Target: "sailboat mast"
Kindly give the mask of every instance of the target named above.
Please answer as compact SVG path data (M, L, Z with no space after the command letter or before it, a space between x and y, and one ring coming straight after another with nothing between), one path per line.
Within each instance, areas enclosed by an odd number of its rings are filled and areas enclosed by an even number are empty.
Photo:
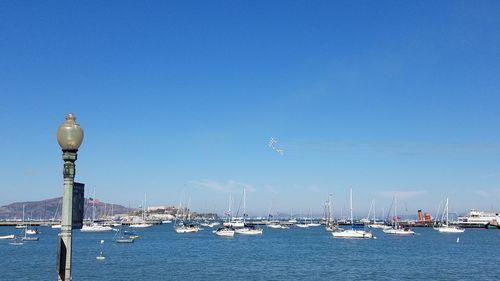
M146 194L145 192L144 199L144 203L142 207L142 221L145 222L145 212L146 198Z
M395 201L394 208L394 213L395 219L394 217L395 225L394 223L395 227L398 223L397 220L398 220L397 215L397 199L398 198L394 197L394 203Z
M353 224L353 218L352 203L352 187L350 190L350 213L351 227Z
M228 222L230 222L232 214L231 213L232 194L230 191L229 196L229 200L228 205L229 203L228 212Z
M245 224L246 216L246 190L244 187L243 192L243 221Z
M95 220L95 202L96 198L95 197L95 185L94 187L93 193L92 208L92 222L96 221Z
M448 226L449 216L449 208L448 210L449 206L448 204L449 202L447 197L446 202L446 226Z

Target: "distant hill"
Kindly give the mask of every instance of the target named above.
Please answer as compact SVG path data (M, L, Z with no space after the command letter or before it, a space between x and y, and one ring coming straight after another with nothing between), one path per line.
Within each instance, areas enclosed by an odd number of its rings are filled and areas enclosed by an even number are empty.
M61 207L62 197L61 197L38 201L24 202L16 202L0 207L0 220L22 220L23 216L23 204L25 209L25 220L39 220L60 219L61 215ZM106 215L119 214L126 214L137 210L133 209L130 209L118 204L110 204L96 200L95 205L95 218L99 218ZM85 197L84 218L92 218L92 201Z

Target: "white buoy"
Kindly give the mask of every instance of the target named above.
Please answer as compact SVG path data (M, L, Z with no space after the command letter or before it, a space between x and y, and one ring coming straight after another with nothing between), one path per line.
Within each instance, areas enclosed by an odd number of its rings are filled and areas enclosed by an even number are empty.
M459 243L459 239L460 240L458 236L456 242L457 243Z
M105 260L105 256L103 256L102 250L102 246L104 242L104 240L102 240L100 241L101 247L100 254L95 258L98 260Z
M102 255L102 251L99 256L96 257L97 260L105 260L105 256Z

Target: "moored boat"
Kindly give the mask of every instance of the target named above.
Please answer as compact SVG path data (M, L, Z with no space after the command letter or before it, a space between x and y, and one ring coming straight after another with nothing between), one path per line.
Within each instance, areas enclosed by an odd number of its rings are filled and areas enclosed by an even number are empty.
M364 225L359 226L355 226L353 223L353 218L352 197L352 189L350 189L350 213L351 229L338 229L337 231L333 231L331 232L333 237L336 238L344 238L349 239L347 238L356 239L369 239L374 238L373 234L371 232L364 229Z
M177 225L176 224L175 229L176 233L190 233L197 232L199 231L199 227L193 224L187 224L181 223Z
M394 215L392 225L390 228L383 229L384 234L395 235L402 235L404 236L413 235L416 233L409 227L401 227L398 222L399 218L397 216L397 200L395 196L394 199Z
M489 213L477 210L478 209L471 209L468 215L464 216L459 216L457 219L457 225L461 227L467 228L472 227L479 227L483 228L495 221L500 221L500 214L498 213Z
M80 231L83 232L103 232L112 231L113 229L113 228L109 226L105 226L97 223L93 223L89 225L83 225Z
M214 231L215 234L219 236L226 237L233 237L235 233L235 230L231 228L226 227L222 227Z
M444 224L436 228L441 233L462 233L466 230L455 225L450 225L449 222L449 202L447 197L446 202L445 209L446 217L444 221Z
M263 234L263 229L259 228L256 228L252 226L244 226L246 227L240 228L235 229L235 233L237 234L248 235L259 235Z

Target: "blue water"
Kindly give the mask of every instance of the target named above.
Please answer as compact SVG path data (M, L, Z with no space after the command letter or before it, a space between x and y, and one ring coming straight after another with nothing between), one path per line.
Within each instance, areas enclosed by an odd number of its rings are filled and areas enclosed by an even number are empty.
M377 240L351 240L335 239L321 227L306 229L293 228L288 230L264 228L263 236L236 236L232 238L223 238L214 235L209 228L197 233L185 234L175 234L171 225L161 225L139 231L141 237L131 244L118 244L111 241L114 233L82 233L74 230L73 241L73 280L289 280L446 280L500 280L500 230L468 229L462 234L441 234L429 228L415 228L419 235L408 237L387 236L378 230L374 230ZM0 280L56 280L57 229L41 228L40 242L26 242L21 246L9 245L9 241L0 239ZM0 227L0 235L19 233L14 227ZM101 239L106 241L102 247L106 260L101 262L95 258L99 253ZM460 236L460 243L455 242Z

